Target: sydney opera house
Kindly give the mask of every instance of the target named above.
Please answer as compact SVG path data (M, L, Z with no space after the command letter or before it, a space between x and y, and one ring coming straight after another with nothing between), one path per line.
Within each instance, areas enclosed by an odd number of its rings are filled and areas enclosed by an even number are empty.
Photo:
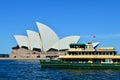
M80 38L80 36L68 36L61 39L57 36L57 35L51 28L46 25L39 22L36 22L38 29L39 32L37 32L30 30L25 31L27 32L27 36L23 35L14 35L14 37L18 45L17 46L12 48L12 51L10 55L11 58L48 58L46 57L50 58L55 57L59 55L64 55L66 54L66 50L70 49L69 48L69 44L74 43L78 43L78 42Z

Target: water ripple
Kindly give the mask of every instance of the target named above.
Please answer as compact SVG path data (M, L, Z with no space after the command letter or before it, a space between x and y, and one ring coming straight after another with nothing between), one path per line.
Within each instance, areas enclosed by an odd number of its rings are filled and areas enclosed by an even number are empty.
M40 61L12 61L2 60L4 61L0 61L0 80L120 80L120 70L76 70L60 69L41 69L39 62Z

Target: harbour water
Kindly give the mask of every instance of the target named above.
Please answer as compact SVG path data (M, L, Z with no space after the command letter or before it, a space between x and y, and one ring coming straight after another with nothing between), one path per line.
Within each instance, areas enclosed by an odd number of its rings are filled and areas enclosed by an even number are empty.
M65 70L61 69L42 69L40 65L39 61L23 61L7 60L0 60L0 80L120 80L120 70L77 70L63 69Z

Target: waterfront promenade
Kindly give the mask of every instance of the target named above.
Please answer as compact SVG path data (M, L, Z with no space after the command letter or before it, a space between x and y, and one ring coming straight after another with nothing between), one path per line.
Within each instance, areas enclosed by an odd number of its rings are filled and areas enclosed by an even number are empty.
M0 58L0 60L40 60L47 59L49 58Z

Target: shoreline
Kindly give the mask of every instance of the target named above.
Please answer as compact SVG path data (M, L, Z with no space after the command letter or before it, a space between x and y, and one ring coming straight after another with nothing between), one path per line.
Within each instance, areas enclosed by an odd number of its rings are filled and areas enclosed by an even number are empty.
M43 60L48 58L0 58L0 60Z

